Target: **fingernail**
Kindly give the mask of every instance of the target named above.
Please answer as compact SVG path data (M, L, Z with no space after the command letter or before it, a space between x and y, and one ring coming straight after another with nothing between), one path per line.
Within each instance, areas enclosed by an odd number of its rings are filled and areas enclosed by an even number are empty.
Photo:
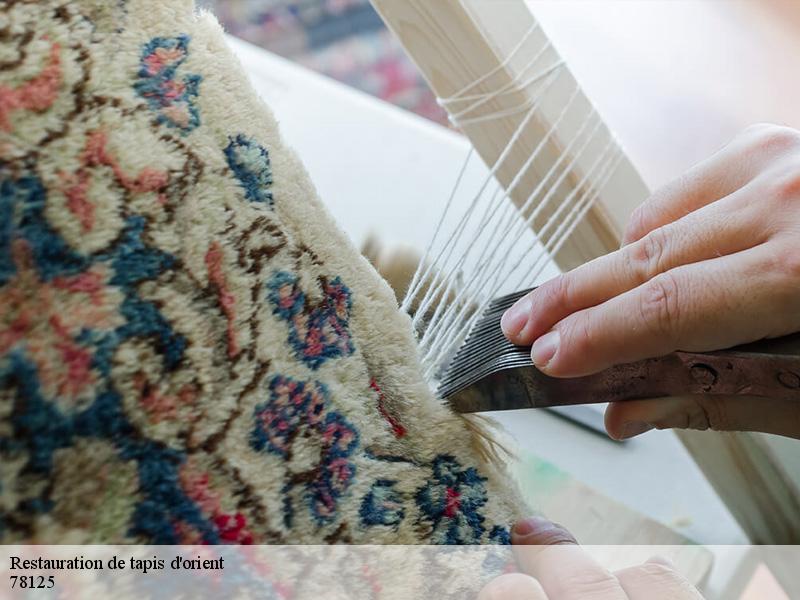
M512 529L512 543L519 545L540 545L573 544L577 543L574 537L562 526L552 522L544 517L534 516L516 522Z
M515 336L519 334L526 324L531 311L532 305L531 300L526 296L518 301L504 313L501 319L501 328L505 335L510 336Z
M619 439L628 439L644 433L653 429L653 425L643 422L633 421L625 424L622 429L622 434Z
M533 363L538 367L545 367L552 360L558 349L560 342L560 333L557 331L552 331L537 339L534 343L531 350L531 355Z
M515 535L521 536L525 536L529 535L535 531L539 522L544 520L539 517L530 517L532 518L521 519L514 524L512 531Z

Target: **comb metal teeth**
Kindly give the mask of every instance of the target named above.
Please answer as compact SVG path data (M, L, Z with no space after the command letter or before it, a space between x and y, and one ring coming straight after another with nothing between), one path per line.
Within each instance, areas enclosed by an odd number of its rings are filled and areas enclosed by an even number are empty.
M438 389L439 397L446 398L471 385L489 375L507 369L531 364L530 347L517 346L506 340L500 328L500 320L505 311L534 287L496 298L489 304L483 314L471 329L465 341L455 354L444 373Z

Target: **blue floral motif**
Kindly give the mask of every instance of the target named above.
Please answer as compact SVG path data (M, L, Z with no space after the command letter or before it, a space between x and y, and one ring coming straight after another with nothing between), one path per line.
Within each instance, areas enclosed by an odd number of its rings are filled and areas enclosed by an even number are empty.
M11 246L13 238L14 223L13 219L16 205L18 201L17 197L25 195L24 188L10 178L4 177L0 183L0 285L5 284L16 272L16 267L12 258L12 250Z
M5 460L27 455L27 469L33 474L51 478L54 451L73 445L78 438L105 439L115 444L121 459L137 461L139 486L143 499L136 507L128 534L159 544L175 544L180 541L175 532L174 523L181 522L196 528L205 542L216 543L220 541L214 527L203 517L199 508L184 494L178 483L178 470L184 459L184 453L165 448L162 444L139 437L123 411L121 397L108 380L102 382L105 387L89 407L76 413L65 413L42 394L36 366L19 351L15 351L0 360L0 390L15 390L17 397L23 399L11 416L9 435L0 436L0 455ZM22 501L19 509L32 515L49 512L53 506L43 489L41 496L32 496Z
M247 246L262 230L282 237L274 249L293 257L307 250L284 235L282 222L264 218L276 201L272 169L276 150L261 144L271 136L206 127L216 140L211 156L203 156L194 142L206 117L200 95L210 83L202 78L204 42L162 27L166 37L132 36L119 29L121 50L133 43L132 69L118 73L111 90L88 90L98 99L76 107L84 127L71 127L59 99L83 72L74 62L92 63L91 41L63 19L86 20L80 11L54 12L40 3L71 35L39 45L13 78L22 85L9 93L26 101L5 111L10 134L23 110L38 136L11 135L0 169L0 419L0 463L15 465L0 476L0 538L26 539L47 523L93 528L86 535L158 544L280 541L313 535L331 542L348 540L353 527L378 527L380 536L406 525L422 540L441 543L508 542L508 529L485 522L485 479L450 456L424 457L380 431L371 448L362 448L359 427L377 416L371 403L359 417L338 407L334 374L322 367L356 352L350 325L352 292L338 277L311 279L297 271L268 272L252 292L249 279L272 257L272 249ZM188 217L174 204L211 178L239 195L241 213L200 215L210 236L204 277L198 244L180 244L173 234ZM237 434L253 461L275 465L269 490L259 489L226 453ZM193 326L194 315L212 305L216 294L229 326ZM300 379L265 373L279 365L297 373L323 371L316 379L332 378L329 388L311 376ZM242 352L218 353L224 333L237 334L242 329ZM378 384L379 412L399 439L406 430L385 407ZM144 139L126 134L144 124L149 146L137 154L133 145L118 157L115 151ZM268 323L248 309L260 302L268 304ZM220 243L240 261L222 261L216 253ZM50 59L38 76L33 71L49 45ZM240 414L245 398L238 392L262 395ZM359 358L352 367L363 377L371 366ZM400 481L408 474L418 481L411 490ZM100 493L81 485L93 477ZM219 400L240 408L211 407ZM148 150L159 165L145 165ZM214 373L196 373L210 363ZM125 493L125 506L114 501Z
M185 135L200 125L200 117L196 102L202 77L195 74L189 74L178 80L177 72L188 56L189 35L180 35L172 38L156 37L143 46L137 80L134 84L134 88L138 95L145 99L150 109L157 114L157 121L170 127L177 128Z
M368 493L362 501L359 512L362 525L366 526L383 525L397 527L402 521L405 515L403 507L403 496L394 488L397 482L393 480L379 479L373 483Z
M273 313L287 321L290 328L288 341L295 351L297 357L313 369L317 369L328 359L350 355L355 351L349 330L349 320L352 304L350 291L338 277L330 281L322 280L324 297L320 305L310 306L306 294L300 288L297 276L287 272L277 272L267 284L269 301L274 305Z
M32 174L25 174L15 177L0 171L0 285L4 284L15 274L16 270L12 257L11 245L14 239L24 239L28 244L42 280L49 281L58 276L73 275L82 272L89 266L86 258L73 251L65 241L48 223L44 214L46 199L46 191L40 179Z
M492 529L489 535L490 542L494 544L503 545L511 545L511 537L509 528L497 525L492 528Z
M304 382L277 375L270 382L270 397L268 401L258 404L254 410L254 424L250 437L250 446L257 451L266 451L277 455L286 460L290 459L294 439L299 435L317 435L321 448L319 462L311 471L300 476L293 474L284 486L284 520L291 524L295 509L289 499L289 492L294 486L293 480L304 480L305 491L304 495L312 514L320 525L329 522L334 518L338 499L347 491L355 476L355 466L350 459L358 445L358 431L341 414L330 409L330 401L328 389L320 382Z
M306 389L305 383L292 380L291 378L275 377L270 383L270 401L256 405L254 412L255 424L251 434L251 447L257 451L267 450L284 458L288 458L292 440L305 420L312 395L326 394L325 386Z
M40 180L32 174L13 176L0 171L0 216L10 216L0 224L0 286L11 284L20 267L14 264L13 250L15 243L29 250L32 261L26 268L33 269L39 281L47 283L70 276L86 275L96 265L108 265L113 274L107 284L120 290L124 296L119 311L125 322L111 330L84 328L74 341L91 350L91 369L98 374L93 402L81 410L68 410L46 394L42 386L43 373L31 357L31 348L24 344L16 345L0 356L0 391L12 390L18 401L10 417L8 430L0 438L0 460L26 458L26 471L47 478L52 476L54 452L72 445L80 438L103 439L113 443L122 459L136 461L141 500L135 508L128 534L155 543L173 544L181 541L175 531L175 523L181 522L195 529L205 542L216 543L220 541L215 528L180 488L177 472L186 454L164 447L161 443L142 438L128 419L122 406L122 397L113 384L111 361L115 351L126 340L139 337L154 338L163 355L165 369L169 370L182 360L187 340L174 330L157 305L140 297L138 287L141 282L152 280L176 265L174 257L148 246L143 240L145 219L137 215L127 217L122 235L107 249L90 257L78 253L48 224L44 212L46 192ZM17 508L25 514L35 515L52 509L47 487L33 491Z
M273 182L270 159L268 150L250 138L240 134L229 138L229 143L224 150L227 163L240 185L244 190L246 199L252 202L264 203L271 207L273 203L273 195L269 189Z
M463 469L454 457L447 455L440 455L435 458L432 468L432 477L428 484L418 490L415 499L422 513L421 520L430 524L432 528L430 542L436 544L476 544L481 542L481 538L485 530L483 517L478 510L488 501L485 486L486 479L480 476L474 467Z

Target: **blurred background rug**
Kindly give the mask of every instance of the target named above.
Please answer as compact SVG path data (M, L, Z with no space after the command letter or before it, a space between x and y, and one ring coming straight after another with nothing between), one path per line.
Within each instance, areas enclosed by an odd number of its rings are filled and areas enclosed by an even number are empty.
M435 103L435 98L422 77L367 0L200 0L198 4L213 11L229 33L365 92L442 124L447 124L446 113Z

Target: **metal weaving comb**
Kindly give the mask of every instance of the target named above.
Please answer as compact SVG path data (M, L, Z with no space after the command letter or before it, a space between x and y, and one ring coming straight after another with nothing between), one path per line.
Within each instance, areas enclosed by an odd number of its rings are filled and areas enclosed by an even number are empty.
M555 378L547 376L532 365L529 346L516 346L506 340L500 328L502 313L531 290L527 289L498 298L491 302L451 361L441 380L438 393L449 402L454 410L460 413L601 403L616 401L707 394L759 396L800 401L800 333L711 352L673 352L664 356L612 367L594 375L574 378Z

